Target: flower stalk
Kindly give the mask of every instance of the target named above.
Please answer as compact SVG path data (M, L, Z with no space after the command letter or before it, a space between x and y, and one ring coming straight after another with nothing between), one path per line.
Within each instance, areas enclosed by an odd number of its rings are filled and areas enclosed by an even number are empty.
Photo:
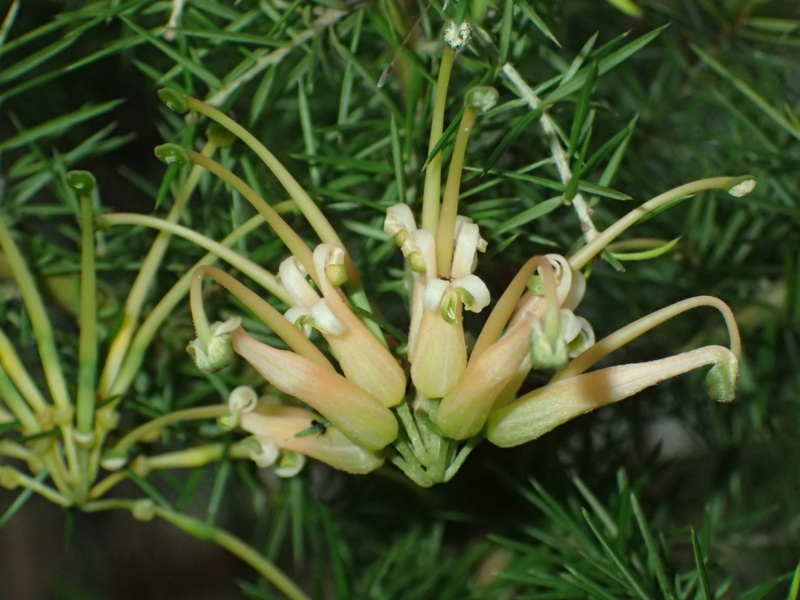
M732 177L715 177L695 181L676 187L653 198L630 212L594 238L570 258L570 264L575 271L583 268L609 244L621 234L648 214L675 201L692 196L699 192L716 189L722 189L734 196L741 196L750 192L755 186L755 179L750 175Z
M498 93L493 87L474 87L468 92L463 113L454 144L445 191L441 205L439 221L436 230L437 261L439 273L443 275L450 273L452 256L451 249L453 247L461 179L464 158L469 137L478 115L492 108L497 103Z
M437 231L440 208L440 198L442 154L440 149L434 156L430 156L439 143L443 134L443 126L449 82L456 51L453 47L447 46L444 51L440 65L434 100L429 139L429 154L425 177L421 220L424 229L431 231Z
M76 432L82 439L90 443L94 424L97 359L97 346L96 313L97 313L94 235L93 193L96 185L93 176L87 172L73 172L68 175L68 184L78 191L80 207L81 235L81 259L79 361L78 383L76 399Z

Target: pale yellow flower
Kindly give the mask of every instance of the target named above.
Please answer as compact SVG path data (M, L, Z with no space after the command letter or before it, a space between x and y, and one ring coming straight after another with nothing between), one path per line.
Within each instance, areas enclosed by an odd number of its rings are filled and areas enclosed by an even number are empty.
M282 472L292 475L305 454L346 472L365 473L390 460L421 486L449 480L481 438L502 447L523 444L584 413L631 396L652 385L700 367L711 366L708 389L715 400L730 401L734 395L740 352L738 330L729 307L713 297L692 298L651 314L597 342L589 321L576 314L587 287L581 270L611 242L643 216L683 196L711 189L724 189L737 196L751 191L755 182L751 177L720 177L684 184L645 203L603 231L587 225L585 245L570 257L553 254L532 257L496 301L476 271L480 255L488 249L478 224L458 213L460 179L467 141L478 114L492 108L499 95L491 87L470 90L454 145L444 192L440 194L441 159L428 164L419 220L409 204L396 204L387 210L383 229L400 247L410 274L408 340L405 355L394 355L382 332L352 309L355 304L369 312L354 264L330 224L287 170L248 132L213 108L191 98L173 100L216 120L249 144L276 175L319 236L320 242L312 251L280 216L241 180L214 162L189 151L186 158L211 170L250 200L282 239L292 254L281 263L277 277L264 273L265 289L291 306L284 316L220 269L201 267L192 287L192 306L199 338L189 346L200 367L208 371L222 366L233 352L248 361L291 405L252 401L243 409L233 402L227 422L254 434L253 458L262 466L290 456ZM659 360L586 371L615 350L682 311L709 305L724 314L731 348L712 345ZM211 276L237 296L285 342L289 349L273 348L246 333L236 320L209 326L202 311L200 279ZM446 51L435 102L431 148L440 141L448 69L457 48L465 46L469 28L448 28L454 47ZM464 311L480 312L492 306L491 313L471 350L464 329ZM533 391L519 392L530 370L555 372L549 383ZM315 329L324 342L319 348L307 338ZM582 222L589 219L586 207L575 200Z

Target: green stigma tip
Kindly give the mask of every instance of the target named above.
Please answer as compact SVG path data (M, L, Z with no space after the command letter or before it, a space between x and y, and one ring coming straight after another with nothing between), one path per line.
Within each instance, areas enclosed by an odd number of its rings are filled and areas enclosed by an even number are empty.
M162 88L157 92L160 98L170 110L182 114L188 111L188 105L185 96L172 88Z
M156 157L167 165L184 166L191 162L187 153L183 148L176 144L168 143L155 147L155 153Z
M67 173L66 180L67 185L80 194L84 195L92 193L96 186L96 181L94 177L90 172L74 170Z

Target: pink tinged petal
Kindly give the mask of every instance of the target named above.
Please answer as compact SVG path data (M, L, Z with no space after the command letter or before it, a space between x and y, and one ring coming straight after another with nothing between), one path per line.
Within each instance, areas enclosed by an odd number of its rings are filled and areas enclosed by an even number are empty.
M454 325L445 321L439 310L425 310L421 322L413 360L411 366L411 378L417 390L429 398L442 398L457 382L466 367L467 355L460 307L458 308Z
M528 291L522 295L514 310L508 324L511 327L515 326L520 320L535 317L539 318L543 317L546 311L546 303L543 297L532 293Z
M398 424L392 412L370 393L338 374L330 371L292 352L273 348L254 339L240 328L233 335L233 349L246 360L269 382L281 391L306 403L328 419L356 444L371 450L383 448L397 438Z
M342 310L336 311L337 316L346 328L341 335L330 335L326 338L346 377L378 399L384 406L391 407L400 403L405 398L406 376L399 364L384 346L370 333L359 319L345 305Z
M256 412L243 415L241 427L259 438L267 440L281 449L299 453L325 463L336 469L353 474L363 474L375 470L383 464L384 460L382 456L359 446L350 441L343 433L333 426L327 427L324 433L314 433L297 437L298 433L304 432L318 416L314 413L297 407L271 405L261 408Z
M493 411L506 406L516 398L519 390L525 382L532 368L530 354L526 354L521 363L516 373L502 389L493 403L492 410Z
M476 435L483 427L497 397L516 376L523 361L529 350L529 337L532 330L526 321L522 321L497 342L491 346L475 361L470 363L457 383L443 398L436 414L435 422L446 436L453 439L464 439Z
M396 359L366 327L343 300L337 289L331 285L325 276L321 276L321 288L328 307L343 326L342 332L337 335L324 335L346 377L378 399L385 406L390 407L399 404L405 396L406 376ZM318 273L325 273L325 258L329 250L336 247L328 244L321 244L314 252L315 267Z
M727 365L735 379L736 358L728 349L720 346L708 346L667 358L653 361L612 367L558 381L528 394L511 404L490 414L487 425L487 439L499 447L512 447L535 439L572 419L602 406L628 398L662 381L707 365Z

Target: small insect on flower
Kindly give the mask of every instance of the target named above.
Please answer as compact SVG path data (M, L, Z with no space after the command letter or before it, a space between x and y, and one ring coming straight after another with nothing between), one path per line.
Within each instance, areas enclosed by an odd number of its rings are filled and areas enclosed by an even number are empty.
M300 431L294 437L298 438L307 436L312 434L316 432L318 436L324 435L327 431L328 426L331 424L329 420L325 419L318 420L313 418L310 422L310 427Z

